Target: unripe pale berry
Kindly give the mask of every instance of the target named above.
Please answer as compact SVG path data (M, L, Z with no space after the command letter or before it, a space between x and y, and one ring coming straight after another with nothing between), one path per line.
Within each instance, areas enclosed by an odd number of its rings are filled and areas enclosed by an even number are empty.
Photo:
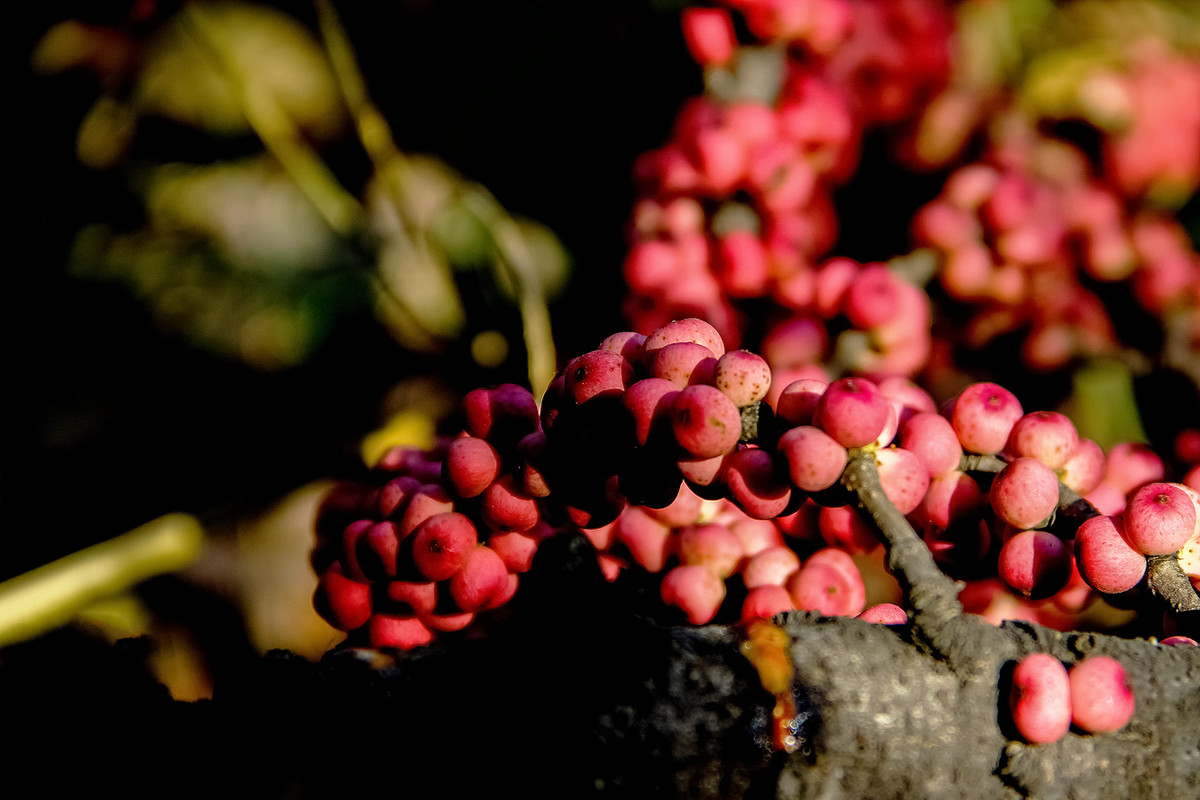
M1132 716L1135 705L1134 693L1123 666L1114 657L1094 655L1077 662L1069 672L1072 722L1080 728L1091 733L1103 733L1116 731L1123 727Z
M1071 688L1067 670L1057 658L1045 653L1035 653L1021 660L1013 670L1009 704L1013 722L1021 736L1027 741L1034 744L1055 742L1068 732L1072 718Z

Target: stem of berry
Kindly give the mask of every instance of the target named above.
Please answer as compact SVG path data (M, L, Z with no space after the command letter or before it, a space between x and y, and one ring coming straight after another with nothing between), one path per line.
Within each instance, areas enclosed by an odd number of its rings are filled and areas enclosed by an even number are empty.
M1147 557L1146 583L1151 593L1162 601L1175 613L1200 612L1200 594L1193 587L1174 554ZM1055 513L1054 526L1061 532L1074 531L1086 520L1099 515L1099 511L1088 501L1060 482L1059 487L1059 506ZM982 455L968 454L963 457L960 468L968 472L998 473L1008 462L993 455Z
M897 508L888 500L881 485L873 453L868 449L853 449L840 482L856 499L858 507L875 528L885 546L888 567L903 591L905 604L913 613L913 631L918 643L933 655L938 656L955 666L967 663L971 646L977 648L979 634L973 621L964 613L957 597L960 587L937 566L928 547Z

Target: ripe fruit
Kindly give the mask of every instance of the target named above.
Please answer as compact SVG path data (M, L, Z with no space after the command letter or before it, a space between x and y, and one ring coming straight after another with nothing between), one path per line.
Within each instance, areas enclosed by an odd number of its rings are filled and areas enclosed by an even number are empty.
M1113 732L1123 727L1132 716L1135 705L1134 693L1123 666L1116 658L1101 655L1088 657L1076 663L1070 670L1071 721L1081 729L1093 733Z
M1034 653L1020 661L1013 670L1009 704L1012 720L1021 736L1027 741L1033 744L1055 742L1068 732L1072 719L1072 690L1067 671L1060 661L1047 653Z
M729 398L717 388L707 385L692 385L683 389L675 396L670 409L671 426L677 441L695 459L708 459L723 455L733 450L741 436L741 419L737 408Z
M907 614L903 608L893 603L880 603L866 609L856 617L867 622L889 625L907 624L908 620Z
M993 509L999 517L1015 527L1025 529L1040 527L1057 507L1059 497L1058 480L1054 473L1038 460L1027 457L1019 457L1004 467L995 477L991 488L990 501Z
M508 586L508 571L501 557L488 546L479 545L469 551L461 568L451 576L448 582L449 593L458 607L464 611L474 611L484 607L498 594Z
M1176 552L1191 538L1197 524L1196 510L1188 494L1177 485L1159 482L1145 485L1130 498L1125 511L1125 535L1131 546L1147 555L1163 555Z
M999 554L997 566L1000 578L1014 590L1032 599L1043 599L1052 595L1064 588L1071 575L1070 551L1060 538L1049 532L1038 530L1027 530L1016 534L1003 545Z
M679 608L685 613L689 622L696 625L705 624L712 620L724 600L726 591L724 581L707 567L696 565L681 565L673 568L664 576L661 587L661 595L664 602Z
M1009 391L994 383L982 382L967 386L955 400L951 416L951 423L964 449L970 452L982 454L996 454L1005 447L1015 422L1023 416L1023 410L1017 398Z
M888 400L873 382L859 378L842 378L831 383L819 400L814 413L814 423L845 448L863 447L876 441L888 423L889 413L894 413Z
M461 568L478 543L476 529L468 517L458 512L445 512L431 517L421 524L413 534L413 560L417 568L424 577L432 581L441 581L449 578Z
M1119 594L1133 588L1142 580L1146 570L1146 560L1145 555L1131 547L1124 535L1124 524L1120 518L1111 516L1098 516L1086 520L1077 530L1075 540L1076 562L1081 575L1088 584L1099 591L1110 594Z
M801 490L812 492L823 490L836 483L845 467L848 457L846 448L821 429L813 426L798 426L787 431L779 438L778 452L787 462L788 472L793 484Z

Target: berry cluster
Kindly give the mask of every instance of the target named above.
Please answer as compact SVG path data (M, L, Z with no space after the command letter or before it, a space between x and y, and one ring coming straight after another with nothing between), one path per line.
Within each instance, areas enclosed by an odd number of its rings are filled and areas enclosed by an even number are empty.
M1145 447L1127 443L1106 454L1057 411L1025 412L1015 395L995 383L974 383L939 407L930 395L907 379L799 378L772 393L772 372L762 357L745 350L728 351L714 326L688 317L644 335L628 331L610 335L594 350L569 360L547 389L540 408L528 390L512 385L471 391L463 401L464 431L432 452L391 451L378 466L372 487L344 487L332 494L320 519L314 564L321 576L316 605L331 623L344 630L364 629L371 645L406 648L429 641L437 631L458 630L511 597L542 540L565 529L580 531L594 544L602 571L612 581L626 568L661 577L661 598L695 624L758 617L798 608L830 615L858 615L867 603L864 578L854 557L876 552L881 542L841 480L849 460L869 454L887 500L925 540L941 568L968 584L961 597L965 608L993 620L1027 617L1057 628L1072 627L1096 593L1122 595L1144 582L1148 557L1174 555L1186 575L1200 586L1200 496L1189 485L1164 481L1164 461ZM1082 524L1060 521L1059 512L1068 496L1082 496L1088 511ZM870 620L903 622L905 612L885 604L867 612Z
M873 125L898 125L913 116L948 74L949 17L941 3L920 0L898 2L829 0L807 3L728 1L725 7L686 8L683 15L684 37L695 59L705 68L710 91L688 102L678 116L669 143L640 157L634 171L640 198L634 207L624 276L630 291L624 313L636 331L650 331L677 317L693 315L710 320L733 347L743 343L749 300L769 299L770 336L805 340L779 363L764 340L763 353L775 371L838 361L837 370L876 375L915 373L929 351L929 315L924 294L879 263L861 264L843 257L824 263L839 234L832 193L856 170L864 132ZM742 19L753 42L738 42L733 12Z
M1135 708L1134 691L1119 660L1109 656L1095 655L1083 658L1068 669L1057 659L1047 653L1034 653L1019 661L1013 670L1009 704L1011 719L1018 732L1026 741L1036 744L1054 742L1066 734L1072 725L1084 732L1093 734L1114 732L1124 727L1132 716Z
M519 470L523 441L540 429L537 404L526 389L510 384L472 391L464 400L465 431L429 453L396 447L381 458L368 485L341 484L328 495L317 519L317 542L311 559L319 577L313 605L332 626L361 638L371 647L407 649L429 643L440 632L460 631L472 623L477 613L495 609L515 595L520 574L528 570L540 543L556 532L542 517L536 500L525 489L533 483L532 472Z
M1081 150L1066 142L1037 136L1014 123L983 159L953 171L939 196L919 211L914 220L914 242L934 249L941 258L938 281L949 297L970 309L961 339L969 348L980 348L1004 334L1020 335L1023 363L1040 370L1057 369L1078 357L1116 352L1119 342L1137 338L1136 331L1120 330L1120 319L1156 318L1161 329L1172 314L1189 313L1191 341L1200 343L1200 262L1181 225L1168 215L1148 209L1130 211L1118 191L1092 173ZM1117 286L1128 286L1127 292L1112 291Z

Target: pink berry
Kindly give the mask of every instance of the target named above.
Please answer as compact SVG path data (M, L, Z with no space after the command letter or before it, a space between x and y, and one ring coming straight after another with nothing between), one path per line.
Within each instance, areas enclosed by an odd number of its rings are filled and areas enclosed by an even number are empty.
M528 571L532 565L533 559L538 549L541 537L531 531L527 532L517 532L493 533L488 539L487 545L499 555L509 572L520 573Z
M1124 535L1124 523L1119 517L1107 516L1097 516L1087 520L1078 527L1075 539L1076 562L1080 573L1088 585L1103 593L1118 594L1129 590L1141 582L1146 570L1146 559L1144 554L1131 547Z
M954 470L932 477L925 495L914 512L915 518L936 529L945 530L953 523L964 518L975 511L986 503L986 497L976 481L968 474L959 470Z
M916 509L921 502L930 484L930 477L924 464L916 454L905 448L891 446L876 451L875 456L880 482L887 497L900 512L906 515Z
M391 480L379 490L377 501L378 510L381 518L398 517L403 514L407 502L422 486L420 481L410 476L401 476Z
M459 512L447 512L435 515L424 521L413 533L413 559L417 568L424 577L432 581L446 580L461 568L477 544L477 532L469 518Z
M611 335L605 338L596 349L601 350L607 350L621 355L632 365L636 368L643 363L645 335L632 331L623 331Z
M398 524L399 533L403 537L410 535L426 520L435 515L454 511L454 501L440 485L431 483L423 485L411 495Z
M1021 736L1028 742L1036 744L1055 742L1068 732L1072 719L1072 692L1067 670L1057 658L1045 653L1034 653L1021 660L1013 670L1010 698L1010 709L1013 722Z
M696 459L707 459L723 455L733 450L741 435L741 418L737 408L729 398L717 388L707 385L693 385L682 389L672 402L670 416L672 429L679 444Z
M866 594L861 574L849 555L843 551L835 548L823 548L810 555L799 571L790 577L786 586L798 609L815 610L825 615L854 616L864 610Z
M962 448L950 422L939 414L927 412L913 413L900 427L900 440L904 448L916 454L926 468L931 477L958 469L963 453Z
M595 397L611 395L616 396L625 391L634 380L633 366L623 357L611 351L605 350L594 350L572 359L567 365L564 371L565 381L564 388L578 406Z
M952 424L963 448L970 452L982 454L996 454L1005 447L1013 426L1023 413L1020 403L1010 391L994 383L982 382L967 386L955 400L951 417Z
M468 436L453 440L448 447L443 466L443 476L458 497L465 498L474 497L483 492L491 482L499 476L501 468L501 459L497 450L485 440Z
M876 533L864 520L858 510L850 506L821 507L818 517L818 523L821 535L829 545L852 553L869 553L878 548L881 543Z
M368 626L369 641L374 648L395 648L405 650L431 643L434 634L416 616L384 614L376 614L371 617Z
M537 428L539 423L539 411L535 400L529 391L515 384L502 384L496 387L474 389L463 398L463 409L465 417L464 428L471 436L487 439L494 443L514 442Z
M670 554L671 529L651 516L640 507L628 507L615 522L614 536L629 552L633 559L647 571L653 573L661 572Z
M529 530L540 520L540 512L537 500L527 494L512 475L506 474L488 486L483 493L481 499L480 512L486 524L494 530L507 532Z
M1018 533L1006 541L999 552L997 567L999 576L1007 585L1026 597L1033 599L1043 599L1049 597L1064 588L1071 574L1070 550L1058 537L1047 531L1027 530Z
M660 378L646 378L631 385L621 398L623 405L629 410L633 417L638 444L645 445L653 430L669 418L670 406L679 390L678 386L668 380Z
M723 461L720 479L727 489L729 497L750 517L767 520L780 515L792 501L792 490L785 473L778 469L773 455L764 449L747 447L729 454Z
M1187 493L1178 485L1160 482L1145 485L1130 498L1125 511L1125 535L1131 546L1147 555L1164 555L1176 552L1191 538L1197 524L1197 512Z
M1070 419L1061 413L1050 411L1036 411L1022 416L1013 426L1005 449L1015 455L1035 458L1052 469L1058 469L1066 464L1076 449L1079 439L1077 431Z
M776 416L783 422L790 426L811 425L818 402L828 386L828 382L817 378L803 378L791 382L785 386L776 401Z
M721 578L726 578L733 574L744 556L740 540L723 525L714 522L687 526L678 531L674 541L676 554L682 564L706 566Z
M484 607L498 594L506 588L508 583L508 571L503 560L496 552L486 545L476 545L468 554L461 568L449 578L448 585L449 592L457 607L464 611L475 611Z
M1165 467L1162 459L1145 444L1130 442L1121 442L1113 446L1109 452L1106 468L1105 481L1114 484L1123 495L1127 495L1147 483L1162 481L1165 475Z
M389 602L389 611L404 615L409 615L430 612L436 607L438 600L437 583L432 581L391 581L387 583L386 592Z
M743 622L758 618L771 618L780 613L785 613L794 609L791 597L783 585L767 584L751 588L744 601L740 618Z
M799 569L801 564L799 557L794 551L785 546L773 546L765 549L750 557L741 570L744 583L749 590L760 586L771 585L783 586L790 575Z
M866 622L890 625L908 624L908 616L904 609L898 605L891 603L880 603L867 608L856 617Z
M707 567L695 565L681 565L673 568L664 576L661 586L661 595L664 602L681 609L692 624L700 625L710 622L716 614L724 600L726 591L724 581Z
M813 492L825 489L836 483L845 467L848 457L846 448L822 429L812 426L798 426L787 431L779 438L778 451L786 461L790 478L795 486L804 491Z
M1100 655L1086 657L1071 668L1069 677L1072 721L1078 727L1091 733L1106 733L1121 729L1132 717L1135 705L1134 692L1123 667L1119 661L1112 657Z
M677 388L682 389L690 384L711 383L718 361L707 347L693 342L675 342L654 350L650 372L652 377L670 381Z
M1106 462L1106 458L1102 449L1096 441L1080 437L1073 452L1061 468L1061 481L1069 488L1081 495L1086 495L1095 489L1104 478Z
M732 20L727 10L716 8L703 8L693 7L684 9L681 18L685 42L694 59L702 66L722 65L729 61L733 54L736 42Z
M1197 646L1198 642L1190 637L1179 635L1174 635L1161 639L1159 643L1166 646Z
M892 411L890 403L874 383L863 378L842 378L831 383L819 401L814 414L814 423L845 448L863 447L876 441L888 423L889 415Z
M727 395L739 408L747 406L764 399L768 394L771 384L771 371L766 360L761 356L746 350L728 351L717 360L713 376L713 384Z
M1027 457L1018 457L1003 468L994 478L990 496L992 508L999 517L1015 527L1025 529L1037 528L1052 514L1058 505L1059 493L1057 477L1051 469L1035 459Z
M718 358L725 353L725 346L720 334L712 324L697 318L687 318L673 321L655 330L647 336L642 348L647 358L652 358L655 351L668 344L675 342L689 341L704 345Z
M319 615L333 627L343 631L355 630L368 622L372 614L371 585L352 580L343 575L340 565L334 563L321 574L314 597L314 607Z

